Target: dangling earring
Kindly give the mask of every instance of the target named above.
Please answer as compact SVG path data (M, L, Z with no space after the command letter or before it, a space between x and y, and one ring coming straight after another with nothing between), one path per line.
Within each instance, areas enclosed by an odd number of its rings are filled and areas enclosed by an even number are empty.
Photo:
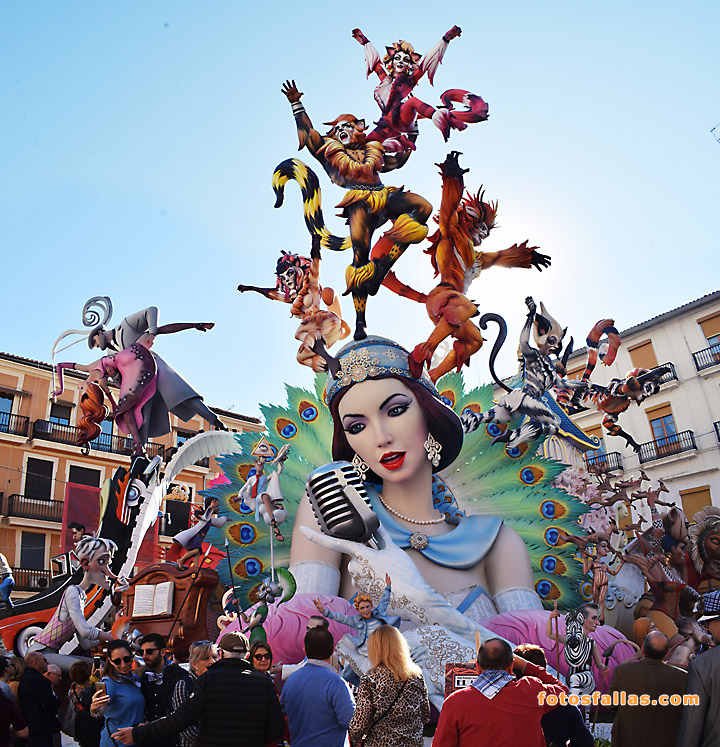
M355 454L351 462L360 475L361 479L365 481L367 473L369 469L368 465L366 464L358 454Z
M427 457L434 467L440 466L442 445L435 439L430 432L427 439L424 443L424 447L427 453Z

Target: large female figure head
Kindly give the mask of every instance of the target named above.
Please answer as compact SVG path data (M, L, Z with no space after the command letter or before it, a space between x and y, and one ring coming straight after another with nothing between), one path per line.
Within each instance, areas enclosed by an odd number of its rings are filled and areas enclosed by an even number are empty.
M396 343L381 337L370 337L345 346L339 353L340 372L337 379L328 378L326 397L333 417L334 429L332 451L334 459L352 461L358 466L360 459L367 467L365 479L375 482L400 482L420 472L426 472L429 480L432 474L449 466L461 451L463 433L460 418L441 400L426 371L416 380L410 373L407 351Z

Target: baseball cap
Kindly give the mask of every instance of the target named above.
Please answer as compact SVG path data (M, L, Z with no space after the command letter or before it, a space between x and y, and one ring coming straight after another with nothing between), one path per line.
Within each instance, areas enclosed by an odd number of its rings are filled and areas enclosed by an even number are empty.
M249 647L248 640L245 635L239 632L234 631L223 634L218 643L219 648L227 652L246 653Z
M699 619L698 622L705 622L720 617L720 588L711 592L704 594L702 598L703 614Z

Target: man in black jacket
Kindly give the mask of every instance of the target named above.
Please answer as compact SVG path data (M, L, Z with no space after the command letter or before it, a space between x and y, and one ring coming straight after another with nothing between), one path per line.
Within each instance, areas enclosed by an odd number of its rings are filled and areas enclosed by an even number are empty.
M54 742L59 738L60 724L57 714L59 702L53 691L51 683L44 675L47 670L47 660L41 652L30 652L25 659L26 670L20 680L18 688L18 699L21 711L29 729L29 736L26 747L53 747Z
M176 685L179 680L188 676L186 671L177 664L169 662L166 657L166 640L161 634L151 633L142 638L140 645L143 659L146 669L141 678L141 690L146 701L145 716L145 722L151 722L164 717L170 713L171 698ZM156 740L153 747L175 747L179 740L173 737Z
M231 632L224 635L219 642L220 660L208 668L207 672L198 679L193 696L167 717L154 722L121 729L111 736L124 745L136 744L140 741L156 743L160 739L178 734L192 724L200 722L200 733L195 747L225 747L231 744L235 747L261 747L281 740L284 732L284 721L275 689L270 679L263 675L258 675L244 658L248 649L247 639L241 633Z

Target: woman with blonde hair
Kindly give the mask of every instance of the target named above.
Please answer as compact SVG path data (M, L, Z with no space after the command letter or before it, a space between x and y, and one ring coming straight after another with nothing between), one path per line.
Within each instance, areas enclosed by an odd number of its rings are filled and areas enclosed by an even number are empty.
M423 747L423 724L430 719L430 706L427 691L420 668L411 659L408 645L401 633L392 626L384 625L371 634L368 640L368 651L371 668L362 678L356 694L356 708L349 727L349 735L352 746L375 747Z
M183 702L193 696L198 678L204 674L218 659L217 645L208 640L194 641L189 648L189 676L178 680L174 689L171 700L172 711L177 710ZM197 723L191 725L179 734L180 747L194 747L201 731Z

